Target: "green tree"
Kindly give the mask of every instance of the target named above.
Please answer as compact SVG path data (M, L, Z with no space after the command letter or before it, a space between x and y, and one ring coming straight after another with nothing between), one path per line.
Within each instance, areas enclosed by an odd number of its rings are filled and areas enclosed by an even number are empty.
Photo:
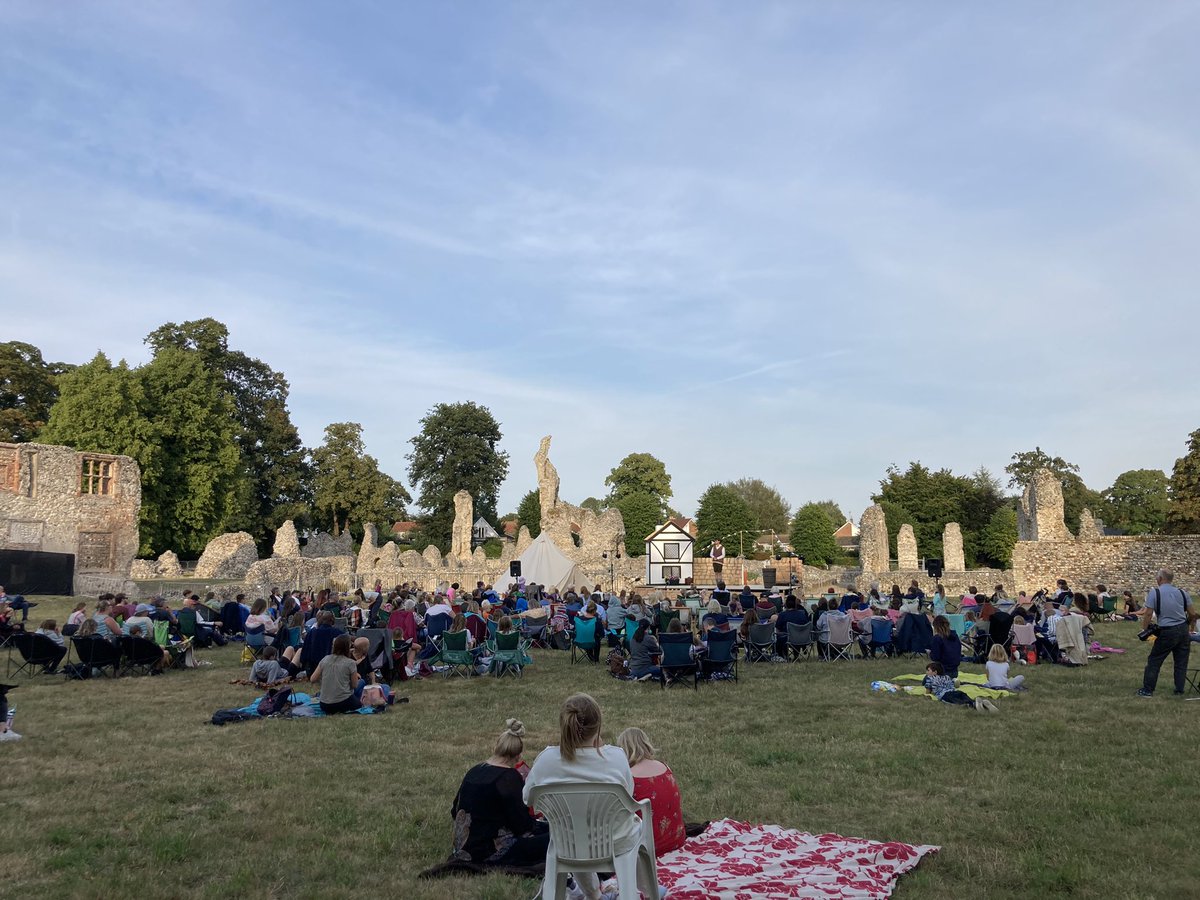
M1169 480L1165 473L1159 470L1141 469L1123 472L1104 493L1102 507L1096 511L1098 515L1102 515L1106 523L1129 535L1157 534L1162 532L1166 525L1170 501L1168 494Z
M700 498L696 517L697 527L696 545L698 554L704 554L713 540L718 539L725 545L730 556L738 554L740 546L743 557L751 555L757 530L753 515L740 496L724 484L714 484L709 487Z
M764 483L760 478L743 478L726 484L745 502L754 517L760 531L785 532L789 526L790 512L789 506L777 489Z
M834 526L835 531L843 525L849 519L843 511L841 507L833 500L823 500L821 501L816 501L815 505L819 506L825 511L827 516Z
M0 343L0 442L28 442L34 440L48 420L50 410L58 396L56 377L72 368L63 363L47 363L38 348L23 342L12 341Z
M645 555L645 538L655 530L662 522L662 508L658 497L647 493L631 493L623 496L615 505L621 513L625 528L625 550L628 557L639 557Z
M536 538L540 533L541 528L540 521L541 510L540 495L538 489L533 489L524 496L519 504L517 512L518 530L522 525L528 528L531 537Z
M1187 453L1175 462L1169 486L1170 504L1167 515L1166 532L1173 534L1200 534L1200 428L1189 435Z
M981 535L997 509L1006 502L994 477L984 468L969 476L959 476L946 469L932 471L918 462L912 462L904 472L895 466L890 467L878 493L872 498L883 507L887 521L891 554L896 554L895 538L901 524L912 524L917 541L919 556L940 558L944 528L948 522L958 522L962 530L965 556L969 564L973 564L979 556Z
M1010 464L1004 468L1010 477L1007 486L1024 490L1032 481L1038 469L1046 468L1055 473L1061 481L1064 500L1064 522L1073 535L1078 533L1080 514L1084 508L1099 509L1102 500L1100 495L1086 486L1078 473L1079 466L1066 461L1060 457L1052 457L1038 446L1032 451L1015 453Z
M197 356L170 347L156 354L151 363L132 371L123 363L114 368L103 354L60 378L60 397L52 411L42 439L80 449L129 455L138 461L142 476L142 500L140 520L140 554L154 555L171 548L186 557L198 555L209 539L229 528L242 501L232 407L217 377Z
M840 553L832 533L843 523L839 521L835 525L829 517L827 508L823 504L808 503L798 509L791 523L790 540L793 550L807 564L820 566L829 564L839 558Z
M623 497L639 493L648 494L657 498L660 503L660 516L667 510L667 501L672 497L671 478L667 472L664 463L649 453L630 453L610 473L604 481L611 488L606 502L611 506L616 506Z
M1004 569L1010 566L1014 547L1018 537L1017 514L1011 505L1005 505L996 510L980 537L980 552L981 560L996 568Z
M284 376L262 361L228 347L228 328L212 317L177 324L167 323L150 333L144 341L157 354L169 348L197 355L209 371L217 375L234 411L235 442L239 452L239 470L246 483L240 486L238 509L232 513L230 526L249 531L263 548L268 547L275 531L287 518L304 522L312 501L312 465L287 408L289 386Z
M474 499L475 514L491 521L495 520L498 491L508 472L508 454L496 448L502 436L499 425L488 409L472 402L435 405L422 420L420 432L410 440L414 450L408 455L410 480L419 491L418 503L426 511L429 532L443 549L448 546L454 515L453 497L458 490L468 490Z
M349 527L356 540L361 540L363 524L372 523L385 533L390 533L392 523L406 516L405 504L412 499L402 485L379 469L378 461L367 453L362 439L362 427L356 422L330 424L325 428L323 444L313 452L315 470L314 485L314 503L319 522L328 523L334 535Z
M589 497L580 504L581 508L590 510L598 515L604 511L606 507L603 501L594 497Z

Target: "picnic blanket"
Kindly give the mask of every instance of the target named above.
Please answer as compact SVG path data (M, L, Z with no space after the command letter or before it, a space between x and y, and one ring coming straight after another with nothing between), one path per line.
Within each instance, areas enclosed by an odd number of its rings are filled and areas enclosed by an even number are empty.
M960 672L956 680L956 688L972 699L986 698L990 700L1009 698L1016 696L1011 690L986 687L987 675L974 673ZM894 677L893 682L916 682L916 685L907 685L903 688L907 693L924 696L935 699L920 685L924 678L924 674L907 674Z
M874 841L831 834L815 835L771 825L758 825L726 819L714 822L700 835L690 839L679 849L663 855L658 861L658 878L672 900L693 900L759 898L766 900L809 898L816 900L868 900L890 897L899 876L915 867L924 856L939 851L937 846Z
M258 711L258 703L267 696L265 695L248 705L240 708L219 710L213 715L212 724L217 725L263 718ZM291 717L322 717L326 715L320 707L318 697L304 693L292 693ZM367 715L385 712L386 707L377 708L362 706L354 713ZM396 702L407 702L403 699Z

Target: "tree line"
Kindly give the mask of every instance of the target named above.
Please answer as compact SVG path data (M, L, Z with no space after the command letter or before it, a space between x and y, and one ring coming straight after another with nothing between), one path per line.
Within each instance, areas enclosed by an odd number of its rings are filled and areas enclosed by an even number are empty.
M288 410L289 386L282 373L230 346L227 327L209 318L159 327L144 338L152 359L138 367L112 362L101 352L83 366L47 361L37 347L21 342L0 343L0 441L59 443L81 450L132 456L142 468L141 556L154 556L168 549L193 557L217 534L237 529L251 533L264 553L284 520L338 534L348 529L358 542L368 521L389 534L392 523L407 517L414 497L365 450L360 423L329 423L319 447L305 448ZM1150 468L1124 472L1102 491L1087 487L1076 465L1038 449L1013 454L1006 484L982 467L968 476L927 468L918 461L888 469L872 499L885 509L892 555L899 526L912 523L920 556L940 557L942 532L947 521L961 524L967 565L1007 567L1017 535L1016 512L1019 495L1039 468L1050 468L1062 480L1066 525L1075 534L1084 507L1121 534L1200 533L1200 432L1193 432L1171 475ZM465 488L474 496L476 515L496 523L498 492L508 473L508 455L499 449L501 427L486 406L465 402L437 404L422 418L407 457L409 482L416 490L417 530L410 537L417 546L449 547L454 493ZM847 516L834 500L811 500L793 509L776 488L756 477L711 484L699 499L696 515L698 553L720 538L732 552L751 551L764 533L784 537L808 564L852 563L832 537ZM645 537L676 512L667 465L651 454L637 451L620 460L605 480L606 496L586 498L580 506L594 510L619 509L625 522L627 555L642 556ZM505 519L540 532L540 504L534 488Z

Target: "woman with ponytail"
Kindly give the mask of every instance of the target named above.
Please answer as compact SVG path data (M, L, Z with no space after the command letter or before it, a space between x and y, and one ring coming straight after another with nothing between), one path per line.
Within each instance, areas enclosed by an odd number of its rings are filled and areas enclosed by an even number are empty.
M486 865L526 867L539 865L544 861L549 839L547 825L532 818L522 797L523 739L525 728L519 720L507 719L505 728L496 741L492 756L466 773L451 810L454 821L454 859Z
M601 709L590 695L580 693L567 698L560 710L560 742L558 746L549 746L538 755L527 778L522 799L528 804L531 789L538 786L562 783L603 783L620 784L633 796L634 782L626 754L618 747L603 744ZM638 842L642 822L636 813L630 813L628 820L614 830L613 838L618 849L622 850ZM599 886L594 873L576 873L576 881L588 900L600 897Z

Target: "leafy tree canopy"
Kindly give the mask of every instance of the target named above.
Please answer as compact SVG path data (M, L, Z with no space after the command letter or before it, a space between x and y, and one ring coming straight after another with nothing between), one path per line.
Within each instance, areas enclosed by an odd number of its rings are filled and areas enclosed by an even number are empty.
M1150 469L1124 471L1104 493L1104 504L1096 513L1103 516L1105 523L1127 534L1136 535L1161 533L1166 525L1170 502L1168 495L1169 479L1163 471Z
M531 537L536 538L541 532L540 517L541 513L540 496L538 489L533 489L522 498L517 511L518 531L521 526L527 527Z
M848 520L848 516L844 513L841 507L833 500L824 500L820 501L816 501L815 505L820 506L825 512L830 521L833 525L835 531L843 525Z
M262 361L228 347L228 327L213 318L206 318L177 324L167 323L150 333L144 341L158 354L169 348L196 355L220 380L223 390L232 405L241 476L247 482L239 489L242 499L229 525L252 533L262 548L268 545L275 529L287 518L305 522L312 499L312 469L308 452L303 446L287 407L289 388L285 377Z
M39 349L27 343L12 341L0 343L0 442L28 442L34 440L48 420L50 411L59 394L56 377L72 368L64 363L49 363L44 360Z
M408 454L410 479L419 492L418 502L427 514L427 528L440 547L448 547L454 516L453 495L460 490L468 490L474 499L475 515L491 521L495 520L498 491L508 472L508 454L497 449L502 436L498 422L487 408L471 402L437 404L422 420L420 432L409 440L414 449Z
M332 423L325 428L323 444L313 452L315 469L314 486L314 505L319 522L328 522L335 536L349 526L356 540L362 540L364 523L374 523L382 533L390 533L392 524L406 516L405 504L412 499L401 484L380 470L376 459L366 453L362 437L362 427L357 422Z
M810 565L826 565L837 559L840 554L833 533L842 522L832 523L825 505L817 503L808 503L798 509L791 523L790 542L795 553Z
M715 539L721 540L730 556L738 554L740 545L743 555L750 556L757 533L757 524L752 513L740 496L725 484L714 484L708 488L700 498L696 517L697 527L696 547L698 556L707 553L707 549Z
M628 495L639 493L648 494L657 498L660 504L660 515L666 512L667 502L672 497L671 478L667 472L664 463L649 453L630 453L610 473L604 481L611 488L607 500L610 505L617 505L619 500Z
M636 557L645 555L645 538L661 524L661 503L656 496L646 493L630 493L623 496L615 505L621 513L625 528L625 548L627 556Z
M777 489L764 483L760 478L743 478L725 485L741 498L753 515L760 531L787 532L790 514L789 506Z
M587 497L580 505L581 508L588 509L597 514L602 513L606 507L604 501L594 497Z
M988 524L980 536L980 560L993 567L1002 569L1010 567L1014 547L1018 536L1017 515L1015 509L1010 505L1005 505L996 510Z
M1170 502L1166 525L1167 532L1174 534L1200 534L1200 428L1189 435L1187 454L1175 461L1169 486Z

